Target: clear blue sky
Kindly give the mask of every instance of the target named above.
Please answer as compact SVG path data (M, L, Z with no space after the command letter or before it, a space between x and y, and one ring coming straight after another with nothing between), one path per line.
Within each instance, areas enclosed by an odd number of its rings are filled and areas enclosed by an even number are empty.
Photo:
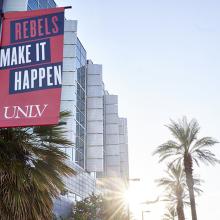
M134 1L128 0L68 0L64 1L56 0L61 5L72 5L73 9L67 13L67 17L78 21L78 35L86 49L88 53L88 57L96 63L103 64L105 86L111 93L119 95L119 106L120 116L128 117L129 133L130 161L131 177L142 177L142 188L146 187L146 196L155 197L157 193L154 182L155 178L161 177L164 166L157 164L157 158L150 155L156 146L166 141L170 136L164 124L168 123L170 118L177 119L185 115L189 118L195 117L201 125L201 135L210 135L220 140L219 124L220 120L220 34L220 1L208 0L186 0L182 1L172 0L138 0ZM220 210L218 205L220 196L220 165L215 167L207 167L195 168L195 172L201 174L201 178L205 180L203 187L204 193L198 200L198 210L199 220L220 220ZM220 157L220 145L216 145L214 152ZM155 220L160 219L158 215Z

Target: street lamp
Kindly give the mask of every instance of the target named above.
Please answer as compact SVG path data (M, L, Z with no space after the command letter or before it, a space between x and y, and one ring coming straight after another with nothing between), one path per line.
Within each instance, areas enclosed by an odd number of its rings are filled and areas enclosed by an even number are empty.
M147 205L157 203L159 200L159 196L154 200L148 200L144 202L140 203L143 204ZM144 220L144 213L146 212L147 213L152 212L148 210L146 211L142 210L142 220Z
M129 182L131 181L136 182L140 181L140 178L129 178L127 179L128 181L128 188L129 186ZM128 201L128 220L130 220L130 206Z
M152 212L148 210L144 211L142 209L142 220L144 220L144 213L149 213Z
M129 178L128 181L140 181L140 178Z

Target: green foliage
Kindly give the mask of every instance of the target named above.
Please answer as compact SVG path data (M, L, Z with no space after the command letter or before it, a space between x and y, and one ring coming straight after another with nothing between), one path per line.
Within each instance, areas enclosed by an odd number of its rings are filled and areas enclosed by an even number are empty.
M77 202L73 209L73 219L76 220L95 220L99 219L104 220L127 220L128 218L126 209L120 200L113 195L113 193L104 196L100 195L95 195L93 194L87 198L81 201Z
M162 219L163 220L175 220L177 216L177 214L176 209L171 208L167 208L167 209Z
M92 194L92 195L87 198L83 199L85 200L79 201L77 202L73 209L73 216L74 220L96 220L96 219L101 217L102 202L103 202L102 198L101 196Z
M61 191L65 189L65 186L62 177L75 174L74 170L73 170L64 163L67 158L67 155L57 147L64 147L72 145L64 136L65 130L63 126L59 125L57 126L45 126L29 128L16 128L0 129L0 211L0 220L31 220L52 219L52 211L53 203L52 199L57 197ZM68 117L68 113L64 112L60 115L62 119Z
M175 140L170 140L165 143L161 145L155 150L153 154L158 154L161 162L169 157L172 161L171 163L175 161L179 162L183 161L184 157L191 156L194 163L195 162L198 166L200 161L206 164L211 164L213 165L220 162L210 150L210 148L219 142L210 137L206 137L198 138L198 136L200 129L198 122L194 119L188 122L185 116L183 119L176 122L172 120L170 124L166 126L169 129Z
M174 138L174 140L170 140L165 143L161 145L155 150L153 154L159 154L159 161L167 160L169 157L170 161L170 165L177 161L177 164L183 164L186 177L186 183L188 188L192 215L192 220L197 220L196 207L194 192L196 189L195 185L196 183L195 178L193 178L193 165L195 164L199 166L199 163L202 162L206 164L211 164L213 165L220 162L216 157L214 153L211 152L210 148L212 148L218 141L210 137L206 137L198 138L198 136L200 129L198 122L194 119L188 122L185 116L182 120L175 121L171 120L171 122L167 127L170 131Z

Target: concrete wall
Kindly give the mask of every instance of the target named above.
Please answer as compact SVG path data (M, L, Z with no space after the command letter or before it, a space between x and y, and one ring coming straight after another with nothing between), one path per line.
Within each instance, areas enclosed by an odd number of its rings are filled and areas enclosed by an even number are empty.
M29 1L25 0L4 0L3 9L4 12L9 11L26 11L27 9L27 2Z
M75 58L76 60L75 48L77 40L77 21L67 20L65 21L64 32L64 49L63 70L62 86L61 101L61 111L65 110L71 112L71 117L68 118L66 127L68 131L67 133L67 137L74 143L75 143L76 131L76 124L75 120L76 114L76 79L77 75L76 70L76 64Z
M87 158L86 163L87 171L92 172L103 172L103 132L104 108L103 99L104 91L102 79L102 66L100 65L89 63L87 66Z
M105 130L104 137L105 143L104 141L105 161L105 175L108 177L120 177L120 150L119 131L119 127L118 106L118 96L114 95L108 95L108 94L104 96L105 117Z
M127 119L125 118L119 118L119 125L120 143L120 167L121 177L127 179L129 178L129 163L128 146L128 142L127 125Z

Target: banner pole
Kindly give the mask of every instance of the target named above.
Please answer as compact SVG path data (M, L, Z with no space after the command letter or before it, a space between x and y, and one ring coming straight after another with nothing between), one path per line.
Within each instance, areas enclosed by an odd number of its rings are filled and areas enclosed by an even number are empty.
M3 12L3 1L5 0L0 0L0 46L1 48L2 36L2 27L4 15Z
M65 9L72 9L72 6L67 6L65 7L63 8Z

